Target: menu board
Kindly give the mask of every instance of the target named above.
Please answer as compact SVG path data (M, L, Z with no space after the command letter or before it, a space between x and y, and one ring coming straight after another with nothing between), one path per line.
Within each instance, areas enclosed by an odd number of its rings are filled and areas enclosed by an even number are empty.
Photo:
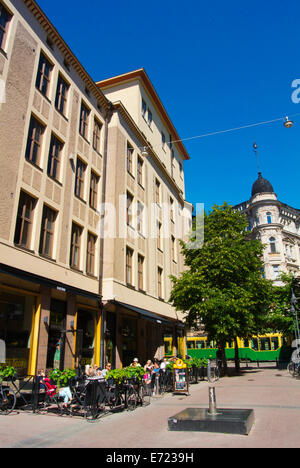
M185 368L173 368L173 393L188 393L188 378L187 369Z

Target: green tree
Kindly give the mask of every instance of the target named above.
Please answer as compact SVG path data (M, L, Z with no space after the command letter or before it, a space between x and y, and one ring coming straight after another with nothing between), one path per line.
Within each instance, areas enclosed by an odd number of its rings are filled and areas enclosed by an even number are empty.
M263 330L265 325L265 321L273 296L273 287L271 282L263 278L262 273L263 264L262 260L263 246L260 241L251 239L249 235L247 218L225 202L222 206L214 206L210 214L204 214L204 241L202 247L198 249L190 249L188 244L182 243L182 249L185 260L186 269L179 278L172 276L173 287L170 298L171 302L176 309L182 311L186 314L186 323L188 327L197 327L200 323L208 334L209 338L216 340L222 351L224 369L227 370L225 355L225 341L236 340L236 368L239 369L238 353L236 337L246 338Z

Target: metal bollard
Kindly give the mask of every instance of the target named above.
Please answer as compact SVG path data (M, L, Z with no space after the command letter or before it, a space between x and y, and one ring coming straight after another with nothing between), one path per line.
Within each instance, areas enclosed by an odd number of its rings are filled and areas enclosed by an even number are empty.
M215 391L215 387L209 387L209 409L208 414L211 415L216 415L217 413L216 400Z
M207 376L209 382L211 378L211 363L209 359L208 358L207 371Z

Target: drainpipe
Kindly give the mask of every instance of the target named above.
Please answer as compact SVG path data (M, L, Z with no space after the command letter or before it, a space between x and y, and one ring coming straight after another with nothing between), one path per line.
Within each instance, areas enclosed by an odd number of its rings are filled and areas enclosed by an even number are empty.
M100 261L99 276L99 293L100 299L101 321L100 351L100 365L102 369L104 366L104 337L106 318L104 307L102 300L103 292L103 284L104 242L104 223L100 222L100 256L99 263ZM106 103L108 104L105 119L104 146L103 160L102 173L102 185L101 202L101 206L104 207L106 196L107 174L107 161L108 139L108 127L114 111L114 105L109 101Z

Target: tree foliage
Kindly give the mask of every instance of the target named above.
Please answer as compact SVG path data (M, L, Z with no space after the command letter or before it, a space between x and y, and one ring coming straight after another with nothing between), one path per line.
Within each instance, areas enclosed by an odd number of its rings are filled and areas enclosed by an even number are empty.
M248 337L264 330L266 323L266 318L273 298L273 287L271 281L262 278L263 260L263 246L261 242L250 238L246 216L236 211L225 202L222 206L214 206L210 214L204 214L204 242L201 248L194 250L188 248L188 244L182 243L182 249L185 260L186 269L179 278L171 276L173 285L170 300L175 308L182 311L186 314L186 324L190 327L195 327L200 322L204 327L210 338L222 344L237 337Z

